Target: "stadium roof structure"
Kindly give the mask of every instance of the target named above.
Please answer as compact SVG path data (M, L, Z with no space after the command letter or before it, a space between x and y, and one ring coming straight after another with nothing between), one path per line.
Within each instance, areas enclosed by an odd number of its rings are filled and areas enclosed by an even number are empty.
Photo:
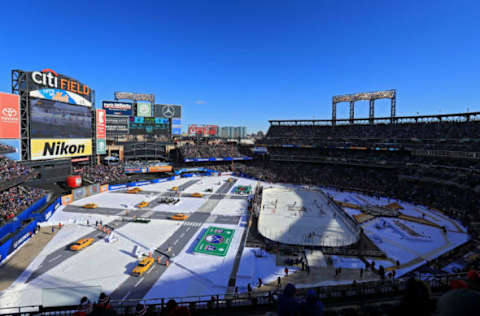
M404 116L397 116L393 118L393 123L391 117L378 117L373 119L373 124L398 123L436 122L449 121L475 121L480 120L480 112L465 112L463 113L440 114L432 115ZM333 120L327 119L320 119L316 120L310 119L291 119L287 120L269 120L270 125L329 125L333 126ZM335 119L336 124L371 124L370 118L354 118L353 121L348 118L345 119Z

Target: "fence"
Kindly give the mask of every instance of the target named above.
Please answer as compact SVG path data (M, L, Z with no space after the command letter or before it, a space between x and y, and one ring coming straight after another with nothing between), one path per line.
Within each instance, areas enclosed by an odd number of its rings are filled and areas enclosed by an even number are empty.
M169 300L173 299L181 306L186 306L197 315L205 315L215 311L226 313L230 311L241 311L250 312L254 310L269 310L273 309L281 293L277 291L245 293L238 295L215 294L200 296L143 299L111 300L112 307L121 315L135 314L135 306L139 303L144 303L152 310L158 313L165 311L166 305ZM305 300L308 289L314 289L325 306L326 310L355 305L360 306L366 306L379 303L392 302L398 302L406 292L408 279L402 278L396 280L364 282L356 284L316 287L297 289L297 299L301 301ZM0 314L21 314L25 315L41 313L45 315L70 315L77 311L78 306L45 307L41 306L26 306L22 307L0 309ZM450 280L465 279L466 273L448 274L433 277L423 281L428 284L434 296L440 295L449 289Z
M8 257L12 253L21 246L24 242L28 240L35 229L38 222L44 221L47 216L50 217L54 210L58 208L60 204L60 198L58 198L51 204L45 208L42 209L50 199L52 195L46 195L22 212L12 221L0 228L0 263Z

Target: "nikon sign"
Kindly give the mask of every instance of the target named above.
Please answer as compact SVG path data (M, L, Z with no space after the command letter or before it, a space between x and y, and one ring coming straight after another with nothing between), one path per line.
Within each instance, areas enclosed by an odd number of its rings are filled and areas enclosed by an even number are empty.
M92 154L92 139L31 139L31 159L34 160L62 158L84 156L88 156Z

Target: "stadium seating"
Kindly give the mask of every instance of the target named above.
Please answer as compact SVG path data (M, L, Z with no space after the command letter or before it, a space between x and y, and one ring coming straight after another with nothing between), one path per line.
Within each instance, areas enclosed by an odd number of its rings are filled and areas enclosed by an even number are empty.
M179 148L184 159L205 158L214 158L235 157L239 157L243 156L236 145L232 145L219 143L220 144L196 143L194 144L188 143Z
M36 201L45 195L48 192L39 188L33 188L21 186L16 186L0 192L0 227L7 221L12 219L18 214L29 207Z
M330 126L308 125L271 125L262 143L272 145L276 144L307 145L335 144L340 145L363 146L371 144L384 144L426 149L460 150L471 151L478 147L478 142L474 140L480 131L480 121L463 122L447 121L445 122L431 122L363 125L359 124Z
M93 166L88 166L81 168L75 169L75 174L82 175L83 179L88 182L93 183L105 184L107 183L111 184L127 180L127 177L124 172L124 167L122 164L110 165L104 165L100 164Z
M41 189L28 187L19 185L29 180L35 175L32 169L24 164L0 157L0 226L27 208L47 192ZM10 146L0 145L0 152L4 152L8 151Z

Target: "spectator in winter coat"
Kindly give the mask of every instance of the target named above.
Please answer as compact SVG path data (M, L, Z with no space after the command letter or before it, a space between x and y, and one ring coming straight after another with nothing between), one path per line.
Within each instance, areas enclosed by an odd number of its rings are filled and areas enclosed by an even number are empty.
M316 293L313 289L309 289L307 293L306 301L302 304L301 309L301 315L304 316L322 316L323 314L323 305L318 299L318 297Z
M93 306L89 299L86 297L82 297L77 312L74 313L73 316L83 316L92 315L93 310Z
M290 283L286 285L286 286L282 295L279 299L278 306L278 311L277 311L279 316L295 316L300 315L300 305L295 297L296 291L296 287Z
M94 307L94 309L93 313L95 316L99 315L106 316L116 316L117 314L115 310L111 307L110 302L110 297L104 293L102 292L99 297L98 302Z

